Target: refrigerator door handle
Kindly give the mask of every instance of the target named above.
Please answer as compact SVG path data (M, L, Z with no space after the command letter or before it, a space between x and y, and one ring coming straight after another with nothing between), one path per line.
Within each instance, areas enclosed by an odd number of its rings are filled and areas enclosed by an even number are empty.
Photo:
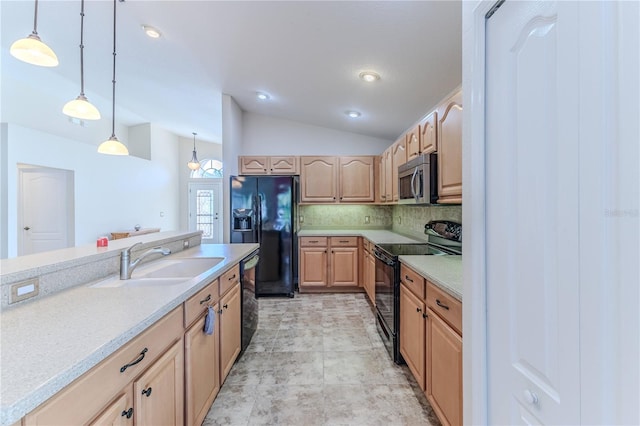
M255 219L257 234L257 239L256 239L258 244L261 244L262 224L262 214L261 210L262 206L262 198L261 194L258 194L256 198L257 199L256 208L254 209L254 213L256 216L256 221Z

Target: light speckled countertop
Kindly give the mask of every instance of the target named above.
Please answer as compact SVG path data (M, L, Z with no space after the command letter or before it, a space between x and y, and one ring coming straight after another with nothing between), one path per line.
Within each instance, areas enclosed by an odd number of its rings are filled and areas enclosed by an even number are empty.
M400 262L407 265L420 274L458 300L462 302L463 279L462 260L462 256L456 255L439 256L417 255L405 255L399 257Z
M174 285L138 287L92 288L89 283L71 288L51 296L5 310L0 315L1 346L0 397L1 404L0 425L11 425L60 390L121 347L220 275L225 272L257 248L258 244L217 244L213 245L201 245L164 258L171 259L198 257L225 257L224 261L190 280Z

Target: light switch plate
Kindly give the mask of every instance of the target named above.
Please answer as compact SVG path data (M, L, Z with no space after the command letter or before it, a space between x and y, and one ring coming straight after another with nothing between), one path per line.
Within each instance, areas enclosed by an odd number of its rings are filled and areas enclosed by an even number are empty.
M35 296L39 294L39 282L38 277L18 283L11 285L11 295L10 299L9 304L15 303Z

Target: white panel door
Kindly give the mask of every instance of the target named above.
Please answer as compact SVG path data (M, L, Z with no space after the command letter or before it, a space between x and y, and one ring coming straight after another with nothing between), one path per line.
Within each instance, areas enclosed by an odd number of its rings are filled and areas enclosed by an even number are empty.
M488 424L580 424L579 289L579 150L577 62L578 42L576 2L513 2L507 1L486 22L486 224L488 360Z
M203 232L202 237L202 243L208 243L212 244L221 243L222 225L220 218L220 212L222 204L221 193L221 179L210 179L209 182L193 182L189 183L189 230L194 231L198 230Z
M19 167L19 227L18 232L19 238L18 255L26 255L69 247L74 245L73 236L73 195L72 172L65 170L46 168Z

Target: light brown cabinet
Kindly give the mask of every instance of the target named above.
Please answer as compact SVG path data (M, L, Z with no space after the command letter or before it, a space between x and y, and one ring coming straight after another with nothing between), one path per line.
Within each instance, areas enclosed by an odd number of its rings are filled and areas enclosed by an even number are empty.
M420 155L420 138L421 134L420 130L420 125L415 125L406 135L406 149L407 161L417 157Z
M427 281L427 323L426 346L427 350L426 365L426 396L443 425L461 425L463 420L462 413L462 340L461 332L462 316L462 304L431 283Z
M359 287L359 260L358 237L300 237L299 262L300 278L299 283L300 291L334 290L342 288L353 289Z
M188 328L185 334L185 419L186 425L200 425L203 420L220 389L220 357L219 353L220 335L220 321L215 321L212 334L205 334L204 327L209 305L213 308L214 316L217 317L220 308L218 302L219 281L217 279L185 302L185 323Z
M398 189L399 191L398 182L398 166L405 164L407 160L406 145L405 137L404 134L401 138L392 145L392 159L391 163L392 171L392 175L391 179L392 183L392 189L391 193L392 197L391 202L397 202L399 198Z
M316 156L301 156L300 161L301 166L300 183L300 203L323 203L354 202L363 203L375 201L374 182L374 156L366 156L336 157Z
M102 426L106 425L113 426L118 426L133 425L133 392L131 386L128 386L126 390L120 395L97 417L90 423L90 426Z
M426 308L424 302L410 291L404 283L401 283L400 292L400 351L404 359L415 378L422 391L425 391L425 346Z
M363 286L369 300L375 307L375 258L372 253L373 243L363 238L363 250L362 279Z
M419 154L427 154L437 152L437 111L434 111L425 117L419 124L419 137L420 143Z
M374 186L374 157L370 156L353 156L351 157L339 157L339 177L338 181L339 189L339 202L357 202L362 203L375 201Z
M225 295L220 298L220 314L219 318L220 336L220 382L223 383L230 371L241 350L241 302L240 285L237 284Z
M183 342L181 338L165 352L162 356L133 383L134 395L134 424L154 426L161 425L173 425L182 424L184 417L184 361Z
M239 170L241 175L293 175L298 174L298 157L292 156L239 156Z
M396 172L396 181L393 180L393 145L384 151L383 155L384 167L384 203L393 203L393 188L396 187L396 192L398 191L397 186L397 169Z
M460 204L462 201L462 122L463 118L462 101L462 91L458 91L448 99L440 106L438 114L438 127L437 131L438 141L438 203Z

